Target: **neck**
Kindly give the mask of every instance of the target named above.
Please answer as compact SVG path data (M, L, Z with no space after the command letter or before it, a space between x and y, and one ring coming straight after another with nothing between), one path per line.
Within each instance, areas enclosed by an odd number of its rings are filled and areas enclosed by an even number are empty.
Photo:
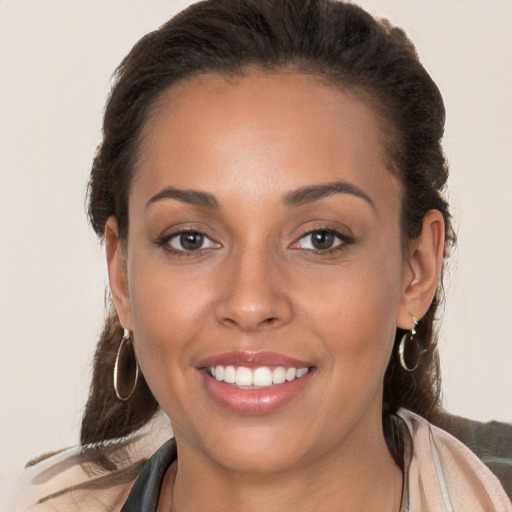
M299 512L330 512L337 510L364 512L377 510L393 512L399 511L401 501L403 476L388 451L382 433L377 439L364 438L363 442L350 445L343 443L324 454L288 470L271 473L243 473L229 470L221 466L203 461L197 464L193 457L187 457L187 449L180 451L180 462L169 470L162 492L161 504L166 504L164 509L159 507L159 511L186 512L201 510L220 512L227 509L254 512L269 510L277 512L292 510Z

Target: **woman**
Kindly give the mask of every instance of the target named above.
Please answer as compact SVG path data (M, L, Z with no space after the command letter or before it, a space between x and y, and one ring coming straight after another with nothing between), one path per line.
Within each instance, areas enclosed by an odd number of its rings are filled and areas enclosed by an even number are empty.
M90 181L89 212L94 231L105 241L113 306L97 349L91 394L83 417L80 455L65 453L36 466L40 480L54 479L76 463L86 475L39 498L39 509L156 510L310 510L510 510L510 503L496 478L461 443L427 423L439 419L438 365L433 324L440 297L443 260L453 240L448 207L442 193L448 175L440 144L445 112L439 91L417 59L413 46L401 31L347 3L315 1L216 1L195 5L141 40L122 63L105 113L103 141L94 162ZM137 431L150 423L160 408L171 419L175 440L165 443L141 472L145 438Z

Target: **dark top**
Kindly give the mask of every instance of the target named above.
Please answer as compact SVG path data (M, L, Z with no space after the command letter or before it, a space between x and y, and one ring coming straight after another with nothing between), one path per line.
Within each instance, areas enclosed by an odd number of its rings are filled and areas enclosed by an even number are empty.
M432 422L457 438L467 446L494 472L512 500L512 425L498 422L481 423L445 413ZM158 504L161 488L167 469L177 458L177 450L175 440L170 439L156 451L146 464L136 480L121 512L156 512ZM406 426L400 432L404 446L403 458L404 484L401 512L408 511L407 478L412 446L412 441Z
M173 438L164 443L147 462L136 480L124 505L120 512L156 512L158 505L161 489L166 472L170 466L177 458L177 449L175 439ZM412 442L405 423L400 419L400 429L404 444L404 480L402 500L400 512L408 512L409 509L407 473L412 451Z
M148 461L137 478L126 501L120 512L156 512L158 505L161 487L167 470L177 457L177 451L175 438L169 440L160 447Z
M446 431L471 449L479 458L498 478L512 502L512 424L495 421L481 422L450 414L444 411L437 418L433 419L432 423Z

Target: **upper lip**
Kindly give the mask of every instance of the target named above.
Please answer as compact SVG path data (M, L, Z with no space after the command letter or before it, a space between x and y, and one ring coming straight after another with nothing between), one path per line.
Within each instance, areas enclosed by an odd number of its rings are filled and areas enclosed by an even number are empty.
M275 352L269 351L260 351L256 352L246 351L231 351L214 355L203 360L196 366L199 368L206 368L218 366L241 366L249 368L256 368L265 366L272 367L282 367L305 368L313 365L309 362Z

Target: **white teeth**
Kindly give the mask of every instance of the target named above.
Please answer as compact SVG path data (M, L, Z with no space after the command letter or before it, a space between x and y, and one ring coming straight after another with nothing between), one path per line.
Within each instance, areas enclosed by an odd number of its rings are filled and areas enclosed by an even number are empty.
M291 381L295 379L296 378L297 370L294 368L288 368L286 371L286 379L287 381Z
M269 386L273 383L272 374L271 370L267 367L262 367L256 369L253 374L253 383L255 386L264 387Z
M236 385L239 386L251 386L253 383L253 376L251 370L247 368L243 367L239 367L236 371Z
M286 369L283 367L277 367L273 370L272 375L272 382L275 384L280 384L286 381Z
M253 369L245 367L224 366L218 365L215 367L210 367L210 374L218 381L223 381L230 384L236 384L236 386L243 388L259 388L268 387L272 385L282 384L286 381L292 381L308 374L309 368L293 368L277 367L272 370L268 367L260 367Z
M235 368L232 366L228 366L224 368L224 382L234 384L236 381L236 375Z
M300 378L307 374L308 370L308 368L302 368L297 370L297 378Z

